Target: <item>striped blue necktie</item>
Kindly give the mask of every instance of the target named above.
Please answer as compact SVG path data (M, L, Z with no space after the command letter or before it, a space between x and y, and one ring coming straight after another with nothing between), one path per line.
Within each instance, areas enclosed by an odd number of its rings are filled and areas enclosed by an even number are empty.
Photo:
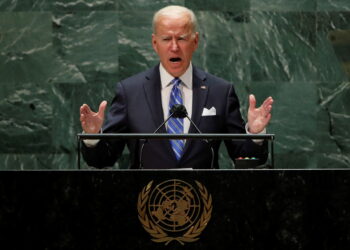
M170 110L174 104L183 104L182 95L179 86L181 84L181 80L178 78L174 78L172 81L173 86L172 89L170 96L169 107L169 116L170 114ZM168 121L168 125L167 129L169 134L183 134L184 132L184 119L182 118L177 118L171 117ZM170 141L172 148L175 153L177 159L178 161L181 157L183 153L184 145L185 145L184 140L170 140Z

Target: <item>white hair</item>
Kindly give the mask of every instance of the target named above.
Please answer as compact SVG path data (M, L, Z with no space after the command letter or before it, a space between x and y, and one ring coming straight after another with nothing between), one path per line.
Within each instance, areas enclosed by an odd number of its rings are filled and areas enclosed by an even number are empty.
M176 17L185 15L189 16L192 33L193 35L197 30L197 20L195 15L192 10L182 6L172 5L170 5L159 10L154 14L153 19L153 33L156 34L156 25L159 20L160 17L165 16Z

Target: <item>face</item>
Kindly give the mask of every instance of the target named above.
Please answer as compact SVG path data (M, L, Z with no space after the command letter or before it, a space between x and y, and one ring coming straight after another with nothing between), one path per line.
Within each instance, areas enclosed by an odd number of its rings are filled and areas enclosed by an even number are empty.
M153 47L159 57L162 64L169 74L175 77L178 77L185 73L189 65L192 58L193 52L197 49L198 45L198 33L193 34L191 25L189 17L185 15L180 17L168 17L162 16L158 19L158 23L156 25L156 34L152 34L152 41Z

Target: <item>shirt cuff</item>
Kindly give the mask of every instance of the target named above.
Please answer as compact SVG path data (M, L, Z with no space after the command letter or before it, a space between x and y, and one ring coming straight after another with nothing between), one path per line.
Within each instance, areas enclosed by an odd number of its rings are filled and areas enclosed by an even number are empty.
M83 142L87 147L92 148L96 146L100 140L98 139L84 139ZM82 133L84 134L85 132L83 131Z
M252 141L257 144L260 145L262 145L264 140L262 139L253 139ZM253 133L250 133L248 130L248 122L245 126L246 133L249 134L253 135ZM264 128L263 131L262 131L259 133L257 134L266 134L266 128Z

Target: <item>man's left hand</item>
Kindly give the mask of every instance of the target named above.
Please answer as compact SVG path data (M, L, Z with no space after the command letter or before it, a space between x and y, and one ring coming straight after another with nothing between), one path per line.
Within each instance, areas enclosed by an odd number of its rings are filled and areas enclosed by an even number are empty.
M263 103L260 107L256 108L256 101L255 96L251 94L249 97L249 101L248 120L248 131L253 134L257 134L261 132L265 129L269 122L271 118L271 113L273 101L273 97L268 97Z

